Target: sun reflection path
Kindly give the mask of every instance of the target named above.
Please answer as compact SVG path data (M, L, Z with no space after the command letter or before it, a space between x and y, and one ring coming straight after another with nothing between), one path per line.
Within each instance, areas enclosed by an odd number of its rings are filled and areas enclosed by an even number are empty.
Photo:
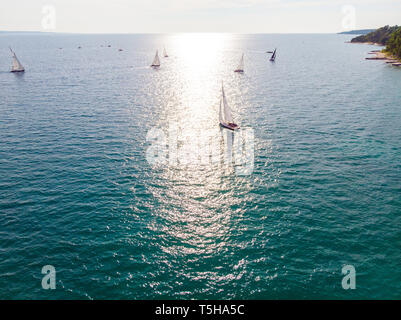
M171 116L177 118L178 121L184 121L189 125L199 127L216 122L218 96L224 68L224 50L230 45L231 35L227 34L178 34L173 36L171 41L173 49L176 55L176 71L177 77L175 90L181 102L181 106L174 112L170 112Z
M192 261L195 266L205 259L211 259L217 255L223 255L228 250L233 250L237 244L233 243L233 232L240 232L242 217L252 200L248 193L252 188L251 178L235 176L235 167L222 165L218 162L212 162L208 165L208 158L201 158L206 154L218 154L219 157L232 152L234 141L231 133L227 136L227 131L221 130L218 125L218 111L221 83L225 76L233 76L232 64L227 65L226 55L232 48L232 34L179 34L170 36L168 44L169 58L157 74L156 91L160 92L161 114L158 126L165 131L167 141L172 138L169 128L178 127L177 135L179 139L193 141L179 151L186 154L184 166L166 166L160 169L150 169L150 181L157 181L147 186L147 191L150 195L155 209L147 226L158 237L153 240L160 250L160 260L179 261L180 257ZM207 161L193 166L195 158Z

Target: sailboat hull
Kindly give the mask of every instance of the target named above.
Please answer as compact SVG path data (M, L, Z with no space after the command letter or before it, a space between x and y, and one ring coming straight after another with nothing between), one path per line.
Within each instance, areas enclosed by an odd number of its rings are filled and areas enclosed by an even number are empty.
M24 70L12 70L9 72L14 73L21 73L26 71Z
M241 70L237 69L238 70L234 70L234 72L238 73L242 73L245 71Z
M232 123L228 124L220 122L220 126L229 130L234 131L239 129L240 127L237 125Z

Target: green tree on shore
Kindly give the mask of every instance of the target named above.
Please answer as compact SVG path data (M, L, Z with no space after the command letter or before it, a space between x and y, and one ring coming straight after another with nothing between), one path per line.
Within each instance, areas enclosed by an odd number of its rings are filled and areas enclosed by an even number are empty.
M388 42L387 43L386 51L398 57L399 58L401 58L401 27L398 27L396 31L392 33L392 34Z

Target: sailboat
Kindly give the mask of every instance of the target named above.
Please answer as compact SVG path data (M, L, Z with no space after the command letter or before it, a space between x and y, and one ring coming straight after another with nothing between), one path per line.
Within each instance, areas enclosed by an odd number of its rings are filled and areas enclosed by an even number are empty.
M225 94L223 84L222 82L222 96L220 100L219 117L220 126L221 126L230 130L238 130L239 126L233 122L233 120L230 107L228 105Z
M11 48L9 48L13 56L13 64L11 70L11 72L24 72L25 70L24 68L18 59L16 55Z
M168 55L164 46L163 51L163 55L166 59L168 56Z
M274 62L276 57L276 50L278 49L275 49L270 59L270 61Z
M158 50L157 50L153 61L151 65L151 67L158 68L156 67L160 67L160 61L158 53Z
M242 54L239 64L237 68L237 69L234 70L234 72L243 73L244 71L244 54Z

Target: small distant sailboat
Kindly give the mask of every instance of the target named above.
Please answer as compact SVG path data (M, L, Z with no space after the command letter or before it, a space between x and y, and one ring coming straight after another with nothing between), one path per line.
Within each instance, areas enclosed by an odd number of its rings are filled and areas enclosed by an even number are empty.
M238 130L239 126L233 122L232 113L231 115L231 110L226 100L226 98L224 90L223 83L222 84L222 96L220 100L219 117L220 126L221 126L230 130Z
M157 68L160 67L160 61L158 53L158 50L157 50L153 61L151 65L151 67Z
M163 57L167 58L168 56L167 52L166 51L165 46L163 49Z
M275 49L270 59L270 61L274 62L276 58L276 53L277 49Z
M24 72L25 70L23 66L18 59L14 51L10 48L9 48L13 56L13 64L11 70L11 72Z
M244 71L244 54L242 54L239 64L237 68L237 69L234 70L234 72L241 73L245 72Z

